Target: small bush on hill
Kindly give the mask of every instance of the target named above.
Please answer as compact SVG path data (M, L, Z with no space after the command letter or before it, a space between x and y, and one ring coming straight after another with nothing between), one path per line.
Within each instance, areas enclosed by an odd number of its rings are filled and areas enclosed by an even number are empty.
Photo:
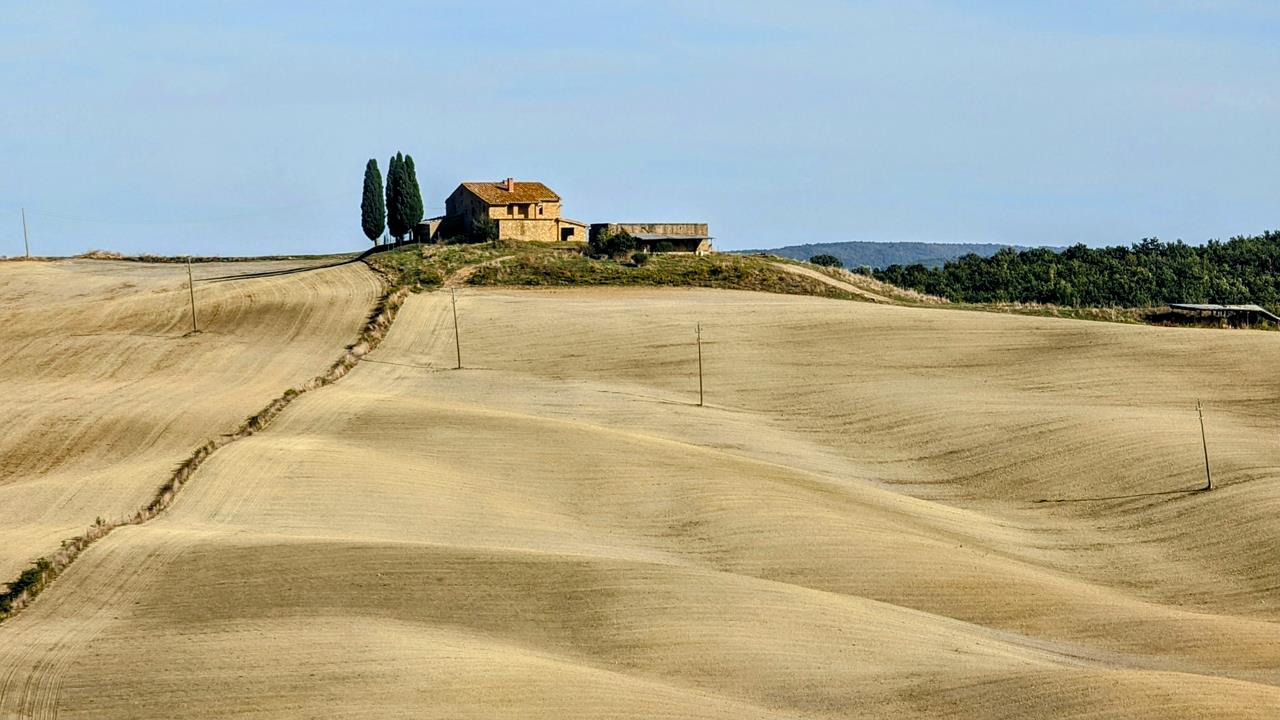
M467 235L467 240L474 243L491 242L499 240L499 224L491 218L487 217L483 217L475 221Z
M825 267L834 267L838 268L843 267L842 261L838 258L832 255L826 254L812 256L808 261L813 264Z
M589 251L593 255L599 257L618 257L623 256L635 249L635 238L625 230L615 232L600 231L592 235L588 242Z
M124 259L124 255L120 252L96 249L92 249L76 257L87 259L114 260Z
M43 586L47 574L53 567L51 562L45 558L39 558L32 566L26 569L19 575L18 579L8 584L6 591L0 594L0 616L9 613L12 609L13 603L29 590L38 590Z

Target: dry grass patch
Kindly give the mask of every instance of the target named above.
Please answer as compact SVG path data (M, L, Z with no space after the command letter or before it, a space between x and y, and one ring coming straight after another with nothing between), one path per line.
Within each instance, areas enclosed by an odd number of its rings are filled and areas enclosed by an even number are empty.
M435 289L464 268L473 268L465 282L473 286L641 286L702 287L861 300L857 295L825 284L820 281L783 272L762 258L726 255L651 254L644 261L596 259L583 254L584 247L573 244L545 244L498 241L476 244L412 246L371 256L367 262L397 281L417 290Z
M760 258L716 254L712 255L652 254L643 263L595 259L577 252L519 252L511 261L479 269L470 280L470 284L478 286L642 286L701 287L849 299L861 299L854 295L815 280L786 273Z

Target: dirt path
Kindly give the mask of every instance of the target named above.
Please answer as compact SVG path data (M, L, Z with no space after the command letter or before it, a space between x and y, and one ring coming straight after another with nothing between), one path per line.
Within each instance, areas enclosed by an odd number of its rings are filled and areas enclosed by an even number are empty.
M792 274L808 277L840 290L851 293L875 303L892 304L892 300L886 297L866 290L850 283L833 278L821 272L805 267L784 263L772 263L778 268Z
M488 260L483 262L465 266L456 271L451 275L442 283L441 288L446 290L459 288L465 286L471 277L480 269L497 265L512 259L512 256L505 256Z

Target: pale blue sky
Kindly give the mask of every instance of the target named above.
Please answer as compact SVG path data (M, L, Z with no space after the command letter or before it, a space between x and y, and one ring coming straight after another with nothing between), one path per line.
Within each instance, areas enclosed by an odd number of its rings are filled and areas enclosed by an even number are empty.
M1021 244L1128 243L1150 235L1193 242L1280 227L1280 2L1140 0L1016 2L932 0L851 1L423 2L342 2L92 3L7 1L0 32L0 256L22 253L18 207L27 206L35 252L66 255L90 248L227 255L362 249L358 204L364 162L402 150L414 154L429 215L459 181L507 177L544 180L564 197L567 215L584 220L707 221L724 249L845 240L991 241Z

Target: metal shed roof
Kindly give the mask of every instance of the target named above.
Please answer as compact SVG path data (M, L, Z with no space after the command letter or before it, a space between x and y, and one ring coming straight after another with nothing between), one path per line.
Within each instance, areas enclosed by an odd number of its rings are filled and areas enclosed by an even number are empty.
M1169 304L1172 309L1206 312L1250 312L1259 314L1274 322L1280 323L1280 317L1255 304L1238 304L1232 305L1210 304Z
M640 240L651 241L674 240L708 240L712 237L704 235L663 234L659 233L634 233L633 237Z

